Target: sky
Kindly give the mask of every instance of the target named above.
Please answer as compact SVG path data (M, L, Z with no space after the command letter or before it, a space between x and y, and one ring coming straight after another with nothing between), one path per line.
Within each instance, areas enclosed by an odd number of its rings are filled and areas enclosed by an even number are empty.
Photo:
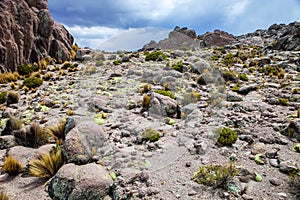
M146 43L151 40L158 41L166 37L168 32L174 29L175 26L185 27L196 30L197 35L217 29L223 30L235 35L240 35L252 32L258 29L266 29L274 23L283 23L287 24L296 21L300 21L300 0L84 0L48 0L49 9L54 20L64 25L71 33L74 37L76 43L80 46L88 46L95 49L102 48L105 50L111 49L127 50Z

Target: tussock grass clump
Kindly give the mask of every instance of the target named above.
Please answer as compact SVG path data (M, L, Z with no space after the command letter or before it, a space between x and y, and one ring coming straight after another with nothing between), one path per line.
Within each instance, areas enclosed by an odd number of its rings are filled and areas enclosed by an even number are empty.
M204 166L199 167L198 171L195 172L192 178L193 180L199 184L201 184L215 188L222 188L226 189L227 186L229 182L232 178L238 174L238 170L233 164L225 165L210 165L212 164Z
M37 148L41 146L49 143L49 136L48 132L41 128L39 124L34 123L27 129L22 130L14 132L15 139L16 137L16 142L20 145L27 147Z
M38 158L30 160L28 169L28 173L33 176L41 178L48 179L54 176L59 169L60 169L63 164L63 159L62 150L61 146L57 145L58 146L53 147L48 154L43 154L38 157Z
M231 146L234 142L235 143L238 137L237 133L229 128L225 127L221 128L219 128L215 131L215 135L216 134L218 138L218 142L223 145L227 146Z
M289 101L287 98L278 98L278 102L279 100L280 105L287 106Z
M140 90L140 93L141 95L147 93L152 90L152 85L148 84L143 84Z
M6 192L2 191L0 193L0 200L9 200L8 196L7 196Z
M7 97L6 102L9 107L10 104L14 104L19 102L19 94L13 91L10 91L7 93Z
M122 60L114 60L113 63L114 65L118 65L122 64Z
M10 175L15 175L13 176L17 175L23 171L23 168L21 163L17 160L11 156L9 156L5 158L5 161L3 166L2 167L2 171L9 174Z
M18 80L19 76L18 72L14 72L14 73L9 72L7 73L1 73L0 76L0 84L5 84L9 82L13 82Z
M21 129L23 125L23 122L20 120L12 116L10 116L6 123L5 128L2 130L1 135L9 135L14 134L14 131L17 131Z
M147 93L148 94L144 94L143 98L142 105L143 110L148 110L150 106L151 100L151 94Z
M39 78L35 77L28 77L30 78L26 78L23 83L23 85L30 89L39 87L40 86L43 84L43 80Z
M39 70L39 66L38 65L34 65L25 64L21 65L17 67L17 71L19 75L23 75L25 76L29 75L33 72L35 72Z
M239 73L238 76L239 79L243 81L249 81L249 79L247 75L245 74Z
M57 144L62 144L65 139L65 134L64 132L66 124L66 120L64 119L60 121L57 125L51 126L45 128L46 132L55 140Z

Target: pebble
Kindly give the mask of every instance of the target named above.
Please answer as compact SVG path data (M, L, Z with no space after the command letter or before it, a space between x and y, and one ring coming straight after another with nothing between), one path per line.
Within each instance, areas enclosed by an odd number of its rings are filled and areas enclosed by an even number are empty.
M283 198L287 198L289 196L285 193L277 193L278 196Z
M0 175L0 182L3 182L7 180L9 176L9 174L7 173Z
M198 193L194 190L190 190L188 193L188 196L193 196L197 194Z
M146 152L142 155L145 157L150 157L154 154L151 152Z
M185 166L187 167L191 167L191 162L189 161L190 162L186 162Z
M244 200L253 200L253 197L250 196L246 194L243 194L242 197Z
M282 182L280 182L282 181L276 178L272 178L271 180L270 178L270 183L275 186L280 186Z
M276 159L269 159L269 164L273 167L277 168L278 166L278 160Z

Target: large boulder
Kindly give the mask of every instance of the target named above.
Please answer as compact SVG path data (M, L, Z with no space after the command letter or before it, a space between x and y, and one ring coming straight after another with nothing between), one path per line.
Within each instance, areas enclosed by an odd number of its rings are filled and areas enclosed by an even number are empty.
M66 162L70 162L78 164L85 164L89 162L93 155L100 152L101 148L106 140L107 139L102 128L91 119L80 119L76 125L76 127L71 130L66 136L65 141L63 145L63 155L65 156Z
M149 115L152 116L172 117L176 117L178 109L179 109L178 104L176 100L170 98L170 97L155 93L153 93L151 100L151 104L149 108Z
M95 163L84 165L78 166L72 163L70 163L63 166L56 174L51 180L48 187L48 192L50 197L55 200L59 200L70 199L74 200L91 199L102 199L108 194L109 188L113 182L111 178L105 168L100 165Z
M206 47L215 46L222 46L232 44L237 41L236 40L236 39L233 35L223 31L217 30L213 31L215 32L209 32L204 34L203 39L202 45Z
M48 4L47 0L7 0L0 2L0 37L0 69L3 71L12 71L16 70L17 66L26 63L34 63L45 57L49 56L62 61L70 59L70 52L74 39L66 29L61 25L54 22L48 9Z

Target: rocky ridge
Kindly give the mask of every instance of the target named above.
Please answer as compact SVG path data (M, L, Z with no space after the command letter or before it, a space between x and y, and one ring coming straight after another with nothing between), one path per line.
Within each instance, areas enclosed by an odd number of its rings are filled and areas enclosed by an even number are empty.
M55 22L52 18L49 10L48 9L48 4L47 0L18 0L14 1L10 0L0 1L0 7L1 11L0 16L0 25L1 23L0 32L0 71L4 72L9 71L15 71L19 65L32 63L40 61L43 58L49 57L64 61L70 60L70 50L72 49L72 45L74 41L70 33L60 24Z
M17 103L2 104L0 147L0 166L3 166L5 156L10 155L19 160L23 166L27 166L31 158L48 151L54 144L43 145L39 148L25 147L18 144L8 122L10 114L20 119L28 126L35 122L44 127L58 124L61 119L66 118L62 150L64 154L65 164L49 181L44 189L44 182L39 179L26 175L9 176L2 171L0 176L1 186L12 199L62 199L70 198L143 199L300 199L299 183L291 181L289 173L299 170L300 157L295 147L300 141L300 130L299 109L300 105L299 52L295 47L287 51L278 50L274 47L281 38L294 35L295 31L273 37L267 30L261 32L262 43L257 44L257 34L250 34L237 40L234 44L217 47L183 50L161 50L165 57L161 55L154 61L146 61L150 52L124 52L119 54L98 52L89 50L78 50L85 53L78 63L70 63L73 67L66 68L66 64L52 64L39 72L44 80L43 84L35 90L26 91L21 87L23 79L15 80L15 88L10 84L0 84L3 91L15 90L20 96ZM231 160L240 171L224 189L210 187L197 183L191 179L200 166L212 164L228 164ZM238 134L238 140L231 146L221 146L215 133L218 127L229 127ZM158 131L159 137L146 138L150 130ZM162 90L171 92L177 99L157 93ZM289 25L283 25L281 29L292 30ZM144 105L149 95L150 106ZM281 45L288 46L289 40Z

